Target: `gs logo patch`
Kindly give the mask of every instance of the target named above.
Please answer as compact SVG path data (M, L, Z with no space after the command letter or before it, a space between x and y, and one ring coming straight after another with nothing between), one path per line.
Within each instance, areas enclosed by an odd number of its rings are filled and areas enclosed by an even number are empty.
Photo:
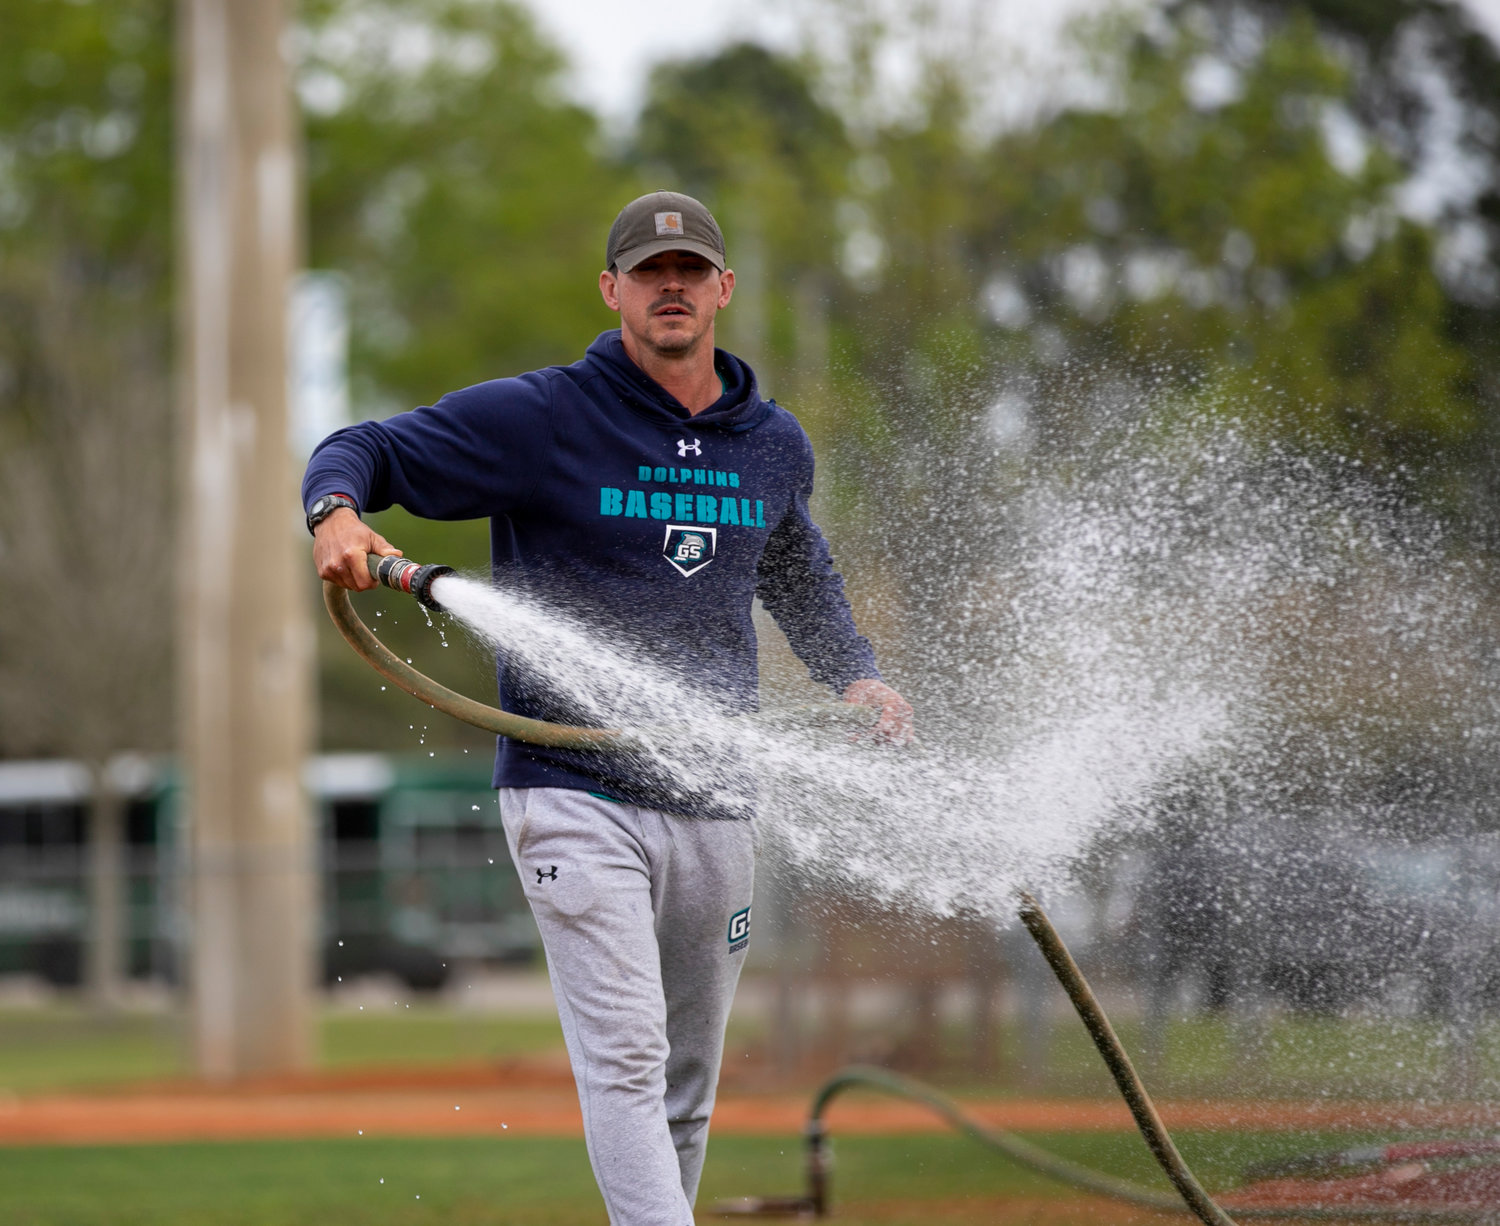
M698 525L687 526L668 524L662 554L684 577L688 577L712 561L715 555L717 528Z
M741 951L747 946L751 919L751 908L747 907L737 912L731 917L728 929L729 952L733 953Z

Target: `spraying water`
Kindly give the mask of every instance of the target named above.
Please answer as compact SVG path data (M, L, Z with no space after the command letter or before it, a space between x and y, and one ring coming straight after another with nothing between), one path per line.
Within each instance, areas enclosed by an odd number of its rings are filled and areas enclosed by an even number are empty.
M1496 635L1485 607L1486 579L1431 520L1406 508L1352 465L1255 447L1234 432L1156 434L1142 448L1147 423L1087 457L1030 475L1005 500L1005 524L968 568L964 600L942 624L907 625L912 657L947 697L936 709L918 709L920 745L903 751L726 715L669 670L591 632L561 611L456 575L436 579L435 598L477 635L544 679L591 723L634 730L654 774L735 806L747 801L742 765L759 779L759 818L792 861L815 866L823 882L931 913L1009 914L1016 889L1062 886L1098 841L1190 814L1199 824L1283 822L1310 812L1396 824L1441 803L1448 814L1482 802L1473 764L1492 758L1497 727ZM704 779L705 761L729 767Z

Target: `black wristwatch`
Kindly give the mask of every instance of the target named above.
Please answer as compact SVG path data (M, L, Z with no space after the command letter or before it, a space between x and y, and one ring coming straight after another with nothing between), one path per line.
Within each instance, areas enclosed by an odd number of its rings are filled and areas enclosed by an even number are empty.
M320 496L311 506L307 514L306 521L309 532L314 533L317 526L337 509L341 507L352 509L358 516L359 510L357 505L351 498L338 494Z

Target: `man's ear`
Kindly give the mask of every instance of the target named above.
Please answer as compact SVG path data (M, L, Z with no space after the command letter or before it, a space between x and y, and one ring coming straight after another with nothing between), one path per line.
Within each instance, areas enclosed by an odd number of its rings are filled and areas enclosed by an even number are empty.
M613 311L619 312L620 307L617 278L613 271L606 269L600 273L599 282L600 293L607 307Z
M735 283L735 275L732 269L727 269L721 274L720 285L720 292L717 305L720 310L728 305L732 296Z

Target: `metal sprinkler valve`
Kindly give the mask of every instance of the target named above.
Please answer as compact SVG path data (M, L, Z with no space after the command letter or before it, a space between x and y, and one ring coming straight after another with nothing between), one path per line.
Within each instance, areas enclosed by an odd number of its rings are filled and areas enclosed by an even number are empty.
M442 611L442 606L431 597L431 583L441 575L453 573L453 567L441 564L421 564L395 555L383 556L370 554L368 561L371 576L384 586L412 595L423 605L436 611Z
M813 1217L821 1219L830 1213L829 1182L832 1165L832 1158L825 1129L821 1118L814 1116L807 1121L804 1131L808 1192L806 1203L807 1209Z

